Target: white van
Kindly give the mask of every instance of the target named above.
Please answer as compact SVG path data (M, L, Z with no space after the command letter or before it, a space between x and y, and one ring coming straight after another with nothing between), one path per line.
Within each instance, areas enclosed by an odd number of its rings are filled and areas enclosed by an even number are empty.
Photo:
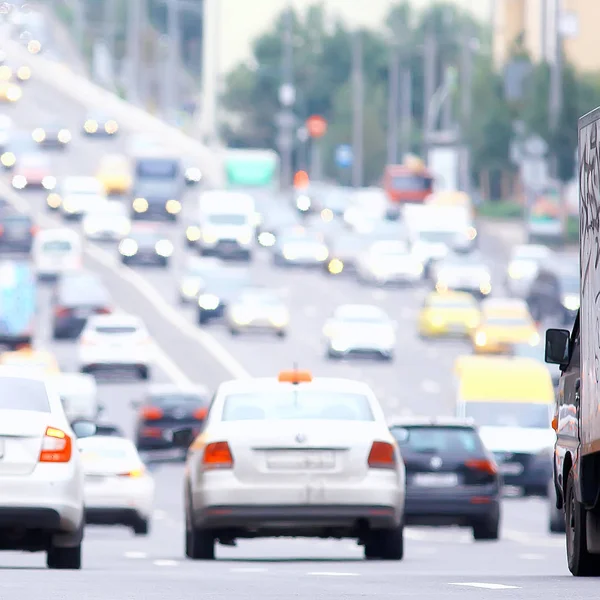
M198 223L200 231L200 236L196 243L201 253L205 255L213 255L225 258L234 258L238 257L247 260L251 259L255 236L255 215L256 211L255 202L251 195L241 192L225 191L206 191L201 194L198 203Z
M81 239L77 233L67 228L41 230L35 238L32 250L32 256L35 269L39 279L55 279L63 273L81 268L83 251Z
M82 419L95 421L101 411L101 407L98 402L98 393L96 381L94 375L79 373L62 373L56 376L55 385L60 395L67 418L72 422L78 419Z

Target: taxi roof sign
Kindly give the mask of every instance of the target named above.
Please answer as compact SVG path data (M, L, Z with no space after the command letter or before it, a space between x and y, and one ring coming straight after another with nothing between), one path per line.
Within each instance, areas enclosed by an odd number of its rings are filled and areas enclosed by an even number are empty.
M308 371L294 370L289 371L281 371L278 376L278 381L281 382L296 384L310 382L312 381L312 374Z

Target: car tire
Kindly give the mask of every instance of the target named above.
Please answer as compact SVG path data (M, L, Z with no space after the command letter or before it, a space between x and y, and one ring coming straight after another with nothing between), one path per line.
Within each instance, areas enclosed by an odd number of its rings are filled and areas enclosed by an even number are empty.
M81 569L81 544L73 547L62 547L50 546L47 552L47 565L48 569L77 570Z
M279 330L276 332L276 336L280 338L285 338L287 335L287 331L283 330Z
M215 538L209 531L196 528L192 526L190 530L186 528L185 551L187 557L193 560L215 560Z
M498 514L491 515L484 519L473 524L473 537L475 541L489 541L498 540L499 538L500 519Z
M169 264L169 260L166 258L164 258L160 260L159 265L163 268L168 268Z
M148 380L150 377L150 371L148 367L148 366L143 365L138 367L138 372L140 379L144 380Z
M136 536L143 536L148 535L149 531L149 523L148 519L145 519L139 516L134 523L132 528Z
M200 325L204 325L208 323L210 319L209 317L204 314L204 311L198 309L197 322Z
M364 553L366 559L393 560L403 560L404 550L403 525L401 525L393 529L377 530L372 532L370 541L365 544Z
M330 360L338 360L341 358L340 355L331 349L328 349L326 353L326 358Z

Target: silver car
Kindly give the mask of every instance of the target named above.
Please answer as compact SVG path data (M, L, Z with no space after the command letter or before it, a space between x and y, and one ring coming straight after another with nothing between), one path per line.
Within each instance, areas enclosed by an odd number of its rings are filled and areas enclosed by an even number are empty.
M481 256L477 252L467 254L452 254L443 259L432 267L432 278L434 282L436 291L443 293L449 291L464 291L480 297L487 297L492 292L491 271Z
M284 302L274 291L257 288L247 288L226 308L226 320L231 334L235 335L250 331L261 332L261 331L273 333L280 337L285 337L290 319L288 310Z
M360 281L364 283L370 283L376 285L380 285L404 283L417 283L422 280L424 272L424 266L422 262L409 248L408 244L403 241L380 241L371 245L367 251L360 256L357 267L357 274Z
M541 263L548 261L553 255L553 251L544 245L530 244L516 246L513 250L507 266L505 285L510 295L523 298L528 295L530 287L537 275Z
M181 304L191 304L196 302L203 285L203 276L223 268L223 264L220 259L213 257L190 257L187 261L180 279L179 286L179 299Z
M323 332L326 342L326 353L328 358L337 359L352 355L360 355L370 357L378 357L385 360L393 360L396 343L395 324L383 310L376 306L369 305L347 304L337 308L330 319L326 322Z

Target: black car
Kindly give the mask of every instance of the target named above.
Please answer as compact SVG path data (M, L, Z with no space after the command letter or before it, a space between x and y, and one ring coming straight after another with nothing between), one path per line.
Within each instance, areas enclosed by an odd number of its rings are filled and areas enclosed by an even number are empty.
M472 528L475 540L498 540L500 519L501 477L494 459L485 448L476 428L470 421L448 418L417 418L397 421L389 428L397 441L406 467L405 525L441 526L454 525Z
M89 317L96 314L108 314L112 312L112 305L111 296L99 277L93 273L85 271L75 271L75 272L63 274L53 296L53 339L76 339L84 328Z
M370 241L356 232L348 231L342 231L328 239L329 255L328 261L324 265L325 272L332 275L349 274L355 273L356 261L361 252L365 250L370 245Z
M122 263L128 265L138 264L139 265L156 265L164 267L168 266L170 258L173 252L173 245L161 229L153 227L133 227L129 235L120 242L119 247Z
M280 204L269 207L271 208L260 212L260 223L257 229L257 238L260 245L264 247L272 247L275 245L279 235L290 228L299 225L300 219L296 211L284 204Z
M539 322L558 317L565 324L572 325L579 309L580 293L580 283L578 257L555 257L551 261L541 266L526 298L532 317Z
M119 127L117 121L108 115L100 114L88 114L83 125L83 134L87 136L104 137L113 137L118 133Z
M30 253L35 235L38 229L31 216L5 207L0 204L0 252L19 252Z
M31 136L33 140L39 147L46 148L64 149L68 146L72 139L72 134L64 124L53 121L51 121L33 130Z
M192 430L194 436L199 433L207 415L210 397L208 390L203 387L197 387L183 388L179 386L166 384L151 387L141 403L134 402L134 406L138 409L138 416L135 437L138 450L159 450L173 448L173 432L183 428Z
M202 279L202 283L198 298L197 322L202 325L219 318L223 317L225 310L229 303L236 299L244 288L249 287L250 283L250 274L248 270L243 268L226 266L221 269L217 269L210 273L207 272Z

